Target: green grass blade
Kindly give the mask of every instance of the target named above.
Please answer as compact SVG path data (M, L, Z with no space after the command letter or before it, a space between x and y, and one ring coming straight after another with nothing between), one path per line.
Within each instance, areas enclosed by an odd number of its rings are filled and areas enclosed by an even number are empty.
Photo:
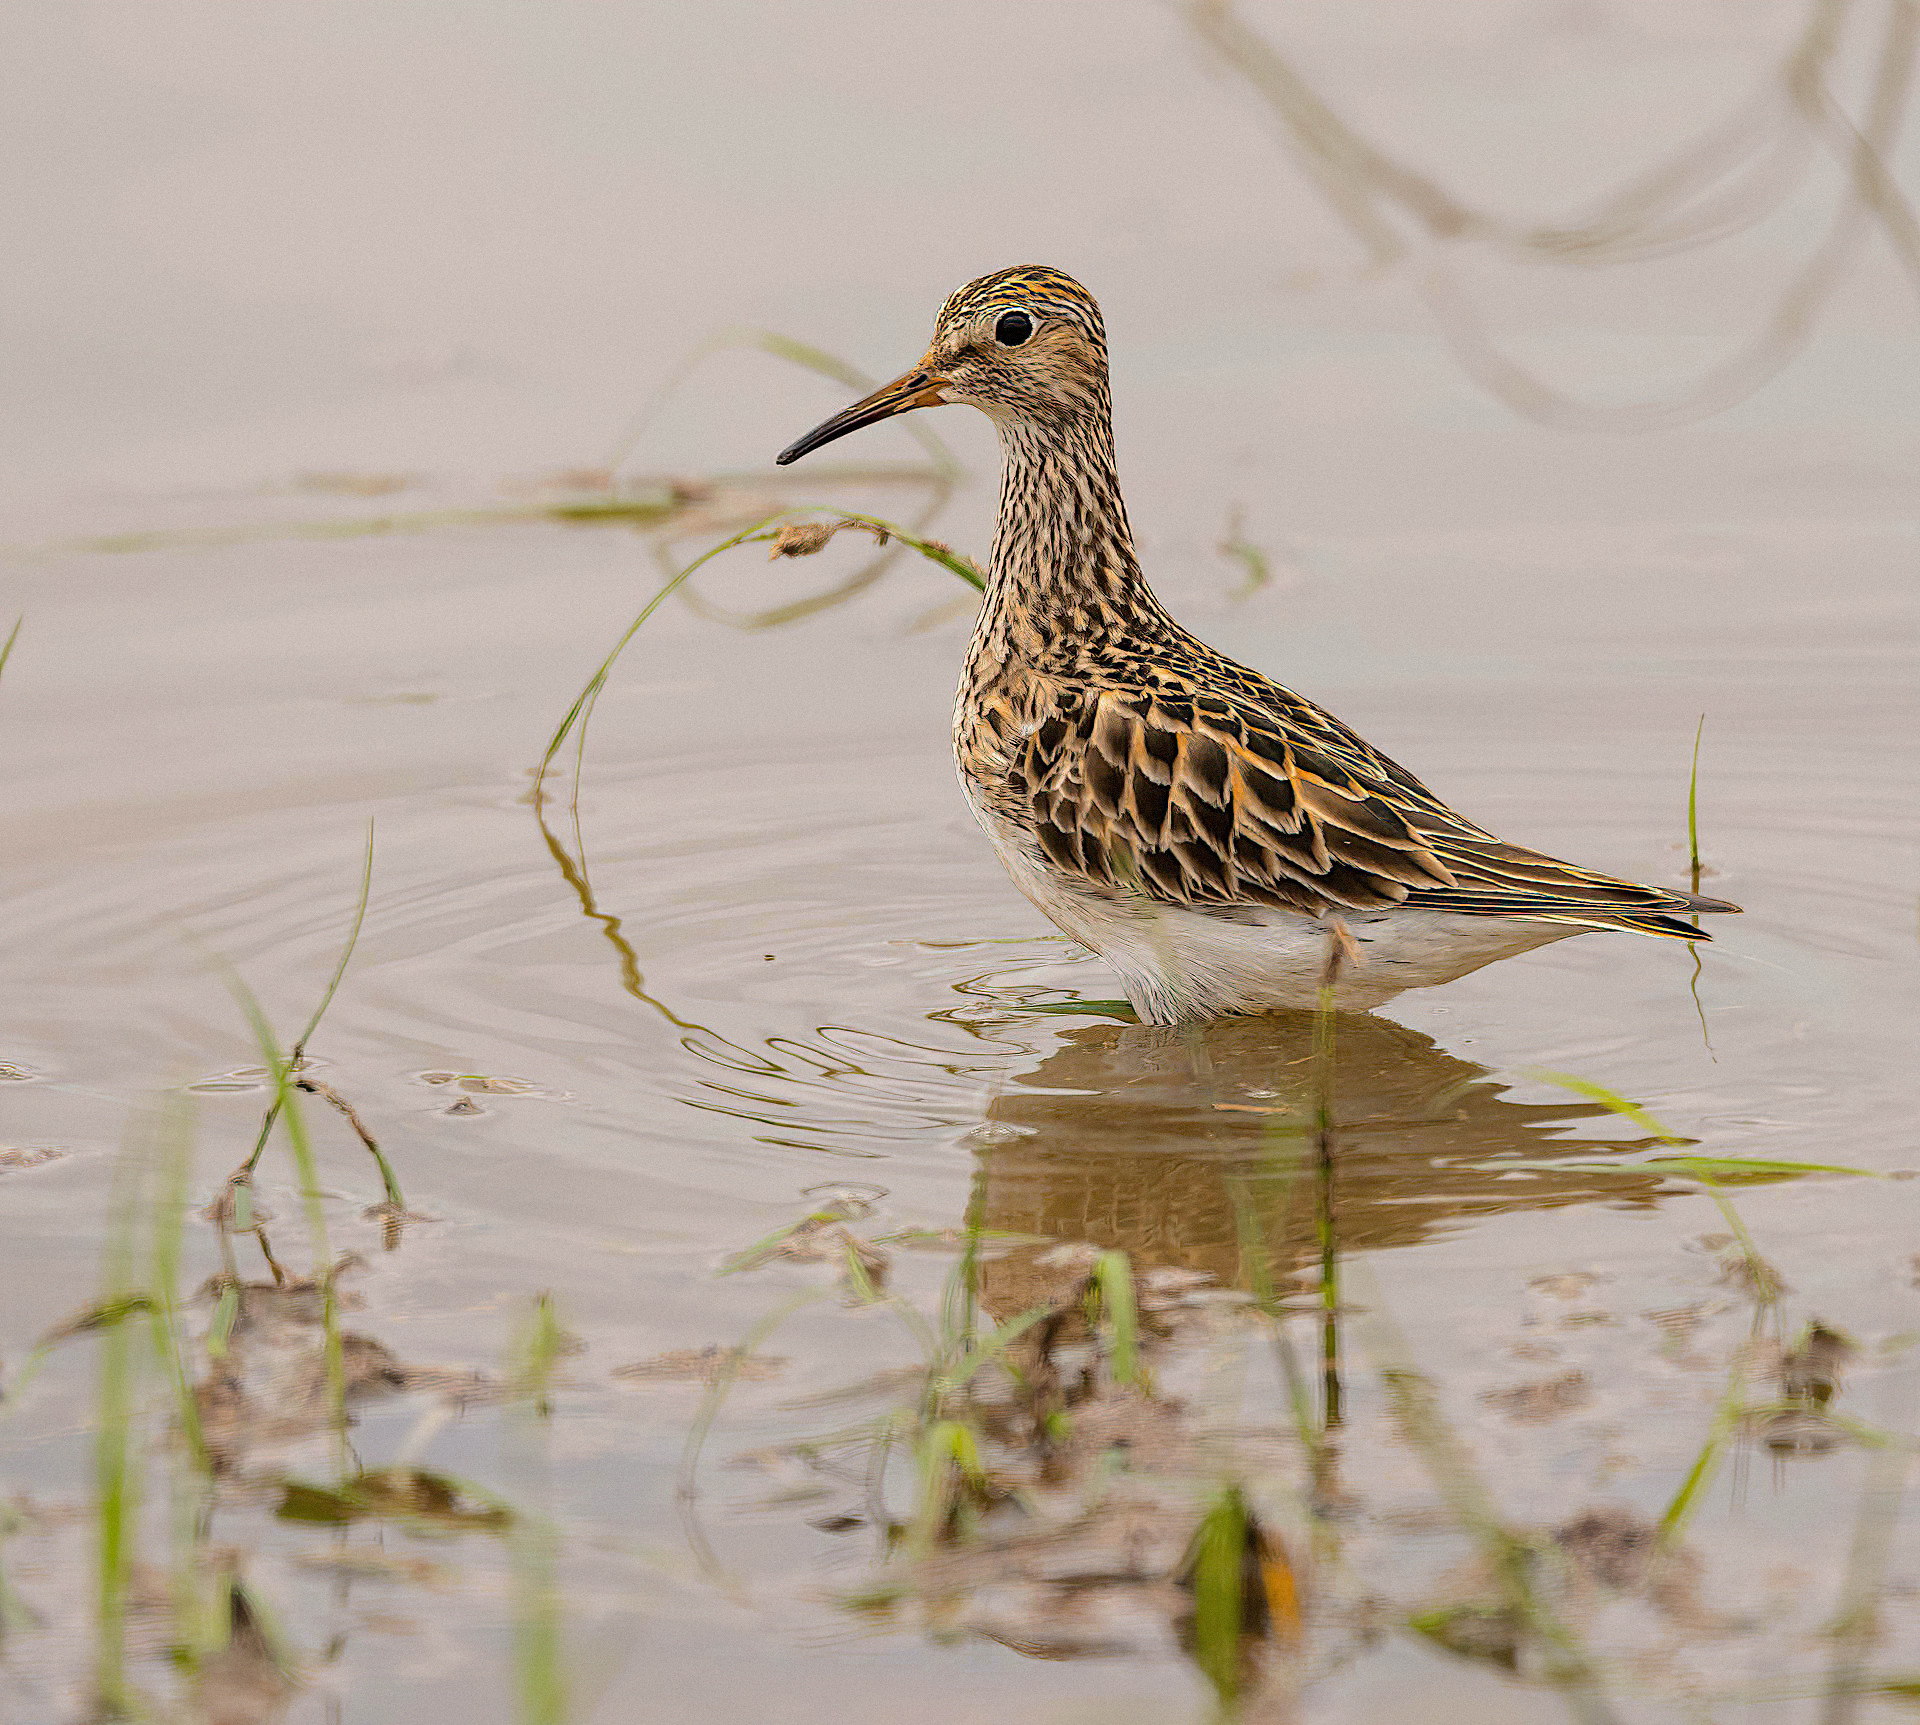
M1630 1121L1659 1141L1670 1145L1683 1146L1693 1142L1673 1132L1643 1108L1610 1089L1577 1076L1542 1068L1524 1068L1523 1075L1536 1081L1551 1083L1597 1102Z
M855 524L897 540L957 576L977 591L984 591L985 582L981 572L970 560L954 552L942 543L926 539L884 518L821 506L820 512L836 514L843 522Z
M974 1431L962 1421L950 1418L933 1421L924 1429L916 1447L919 1487L918 1500L906 1542L909 1553L924 1558L949 1525L969 1488L977 1491L987 1487L987 1475Z
M704 1575L732 1595L739 1589L720 1563L707 1538L698 1510L698 1470L705 1443L744 1362L795 1312L823 1297L827 1289L802 1289L754 1324L730 1353L706 1391L683 1446L675 1492L689 1546Z
M520 1725L562 1725L569 1712L568 1668L563 1639L563 1604L558 1581L559 1540L551 1515L551 1473L546 1428L556 1367L569 1346L550 1295L541 1294L516 1341L509 1373L516 1406L513 1436L522 1473L535 1500L533 1513L516 1515L508 1525L507 1543L513 1618L513 1658Z
M1243 1276L1257 1308L1266 1319L1296 1433L1317 1470L1324 1464L1327 1453L1327 1436L1315 1416L1313 1400L1297 1354L1285 1326L1285 1317L1273 1279L1268 1244L1244 1176L1228 1182Z
M1194 1658L1224 1703L1231 1703L1242 1687L1242 1636L1245 1608L1243 1593L1248 1527L1246 1506L1238 1486L1228 1485L1219 1493L1195 1534L1192 1563Z
M298 1062L328 1008L343 978L358 941L369 902L374 859L374 822L369 818L359 893L352 923L335 968L320 999L292 1046L291 1059Z
M211 1359L222 1359L227 1351L233 1326L239 1312L239 1288L236 1282L229 1281L222 1289L210 1320L205 1347Z
M1325 960L1313 1025L1313 1113L1315 1230L1320 1259L1322 1424L1328 1431L1344 1423L1344 1397L1340 1341L1340 1258L1336 1204L1336 1127L1337 1028L1336 987L1343 963L1357 961L1357 949L1344 923L1337 920L1328 928Z
M147 1280L149 1328L155 1360L171 1392L186 1465L170 1468L169 1511L172 1611L181 1662L191 1671L223 1641L224 1626L216 1623L215 1600L206 1583L206 1525L213 1506L213 1470L194 1386L195 1365L183 1332L179 1293L182 1248L192 1173L192 1099L176 1090L164 1098L155 1159L156 1184L151 1203L151 1245Z
M1770 1304L1780 1286L1777 1274L1761 1255L1741 1217L1716 1183L1710 1167L1711 1157L1673 1157L1674 1166L1684 1166L1685 1174L1703 1184L1737 1240L1757 1288L1776 1290L1763 1301ZM1671 1132L1647 1111L1605 1087L1571 1075L1535 1068L1524 1069L1526 1076L1560 1085L1598 1102L1631 1121L1662 1142L1681 1147L1692 1142ZM1858 1174L1868 1171L1806 1164L1800 1171ZM1767 1164L1768 1172L1790 1165Z
M1718 1402L1706 1437L1687 1474L1659 1518L1655 1543L1664 1550L1676 1542L1718 1470L1727 1446L1740 1429L1744 1415L1745 1393L1745 1374L1737 1358Z
M260 1004L238 973L227 967L225 980L249 1023L273 1081L272 1111L283 1123L306 1215L315 1283L321 1293L325 1362L330 1406L343 1468L346 1462L345 1374L334 1274L316 1161L293 1083L293 1071Z
M23 1525L24 1519L12 1506L0 1505L0 1659L5 1657L12 1637L38 1626L39 1620L36 1615L13 1588L7 1578L6 1551L7 1540Z
M1141 1359L1139 1323L1131 1265L1126 1252L1111 1250L1102 1253L1093 1271L1093 1285L1097 1291L1110 1370L1115 1383L1145 1388L1146 1376Z
M152 1207L152 1240L148 1280L150 1329L156 1357L173 1390L177 1417L194 1468L205 1471L207 1456L192 1384L192 1367L181 1333L178 1298L181 1250L192 1165L190 1102L181 1092L172 1092L166 1098L159 1138L159 1180Z
M1108 1016L1128 1022L1138 1022L1137 1014L1131 1003L1123 999L1081 999L1068 1001L1007 1003L995 1009L1018 1014L1080 1016Z
M842 1270L852 1302L859 1305L871 1305L889 1299L868 1267L860 1242L850 1234L846 1234L841 1243Z
M557 753L577 724L581 728L583 744L586 723L610 672L631 639L673 592L679 589L697 570L723 552L754 538L774 523L797 511L786 509L769 514L708 550L667 581L638 614L577 696L548 742L535 777L534 796L538 799L543 781Z
M133 1714L136 1701L126 1676L127 1624L142 1484L141 1448L134 1429L142 1358L127 1319L151 1302L136 1299L134 1228L146 1195L147 1160L139 1147L131 1143L123 1146L113 1174L101 1310L114 1314L101 1322L94 1436L95 1636L93 1679L97 1712L108 1719Z
M836 1209L817 1209L783 1225L729 1256L716 1273L720 1275L731 1275L759 1268L776 1256L780 1247L799 1233L843 1222L848 1212Z
M1700 752L1705 716L1703 712L1698 723L1693 747L1688 794L1687 812L1691 889L1696 895L1699 891L1702 869L1699 846L1697 806L1698 773Z
M881 518L809 505L796 505L768 514L714 546L666 580L600 663L552 733L535 774L532 798L537 817L541 815L545 780L559 751L571 734L574 739L574 784L570 801L575 855L562 862L586 878L585 850L579 822L579 797L589 722L613 667L634 636L672 594L681 590L699 569L719 555L742 544L778 538L769 528L798 514L825 512L837 516L839 525L859 525L874 533L882 542L892 537L960 577L978 590L984 588L984 578L972 564L949 549ZM797 615L813 607L805 604L793 613Z
M1041 1304L1008 1320L966 1351L949 1371L940 1375L933 1387L940 1393L951 1393L962 1388L983 1368L999 1359L1014 1341L1051 1313L1051 1306Z
M331 1003L357 945L369 901L374 851L374 822L369 820L360 889L352 923L336 966L320 1000L293 1045L288 1061L290 1078L296 1075L307 1044ZM378 1164L386 1190L388 1202L397 1209L404 1209L404 1202L388 1162L345 1106L341 1104ZM244 1167L249 1176L258 1164L281 1112L278 1090L265 1111L252 1151ZM236 1206L251 1203L243 1184L235 1190ZM250 1225L244 1214L235 1217L242 1230Z

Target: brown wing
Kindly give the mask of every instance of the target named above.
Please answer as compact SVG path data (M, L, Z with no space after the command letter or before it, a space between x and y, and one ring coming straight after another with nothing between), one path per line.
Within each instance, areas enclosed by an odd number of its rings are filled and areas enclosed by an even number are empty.
M1077 691L1023 742L1008 787L1028 799L1037 841L1056 866L1097 886L1133 887L1158 900L1204 909L1260 904L1311 915L1330 909L1373 910L1406 903L1439 910L1620 925L1702 939L1671 913L1732 907L1615 879L1501 841L1448 808L1419 782L1330 717L1277 685L1265 684L1258 703L1137 688Z
M1328 753L1286 733L1264 715L1214 698L1184 699L1134 691L1090 691L1040 725L1027 741L1015 775L1028 791L1038 842L1057 866L1100 885L1135 886L1158 899L1200 907L1261 904L1312 914L1330 906L1367 910L1400 903L1416 888L1453 886L1455 879L1383 789Z

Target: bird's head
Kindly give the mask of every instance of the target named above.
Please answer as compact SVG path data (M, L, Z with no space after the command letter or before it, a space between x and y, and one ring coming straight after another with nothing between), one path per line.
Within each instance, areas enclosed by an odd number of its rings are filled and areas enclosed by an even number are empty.
M915 367L805 434L775 458L783 466L852 431L918 407L958 402L977 407L1004 428L1022 425L1046 427L1106 412L1107 360L1104 330L1097 302L1078 282L1061 272L1041 266L1015 266L980 278L953 294L939 313L931 346Z

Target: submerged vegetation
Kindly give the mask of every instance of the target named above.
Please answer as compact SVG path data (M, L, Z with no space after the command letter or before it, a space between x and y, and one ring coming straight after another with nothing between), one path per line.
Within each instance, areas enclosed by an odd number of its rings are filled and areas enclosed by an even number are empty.
M904 1630L1055 1661L1179 1649L1226 1719L1283 1717L1366 1649L1396 1635L1560 1695L1576 1719L1623 1719L1653 1693L1749 1699L1724 1673L1726 1649L1777 1637L1781 1625L1689 1540L1719 1479L1743 1493L1751 1458L1868 1457L1861 1526L1833 1601L1798 1608L1810 1652L1769 1691L1845 1698L1904 1693L1908 1666L1886 1666L1871 1624L1892 1560L1884 1529L1919 1441L1847 1405L1847 1377L1904 1358L1907 1339L1865 1344L1816 1315L1790 1316L1791 1290L1737 1210L1730 1188L1860 1169L1707 1154L1615 1091L1565 1073L1532 1075L1579 1097L1551 1119L1623 1122L1639 1138L1453 1165L1484 1184L1576 1177L1593 1193L1697 1190L1716 1205L1726 1231L1699 1237L1702 1294L1688 1307L1633 1313L1579 1271L1535 1280L1535 1308L1500 1350L1524 1375L1462 1386L1423 1368L1372 1249L1367 1164L1384 1148L1365 1088L1380 1066L1382 1027L1330 1009L1345 946L1330 935L1322 1009L1300 1021L1246 1021L1259 1103L1215 1103L1254 1134L1249 1158L1188 1165L1186 1181L1217 1182L1227 1251L1196 1254L1140 1217L1101 1236L1013 1226L989 1146L963 1224L947 1233L883 1226L880 1190L840 1187L715 1266L720 1277L776 1275L790 1286L737 1343L605 1369L582 1362L549 1296L531 1293L498 1371L411 1365L386 1344L353 1286L364 1264L340 1243L304 1101L327 1100L374 1163L379 1194L353 1223L398 1250L413 1223L393 1161L309 1052L353 957L375 880L371 837L348 935L315 1009L287 1046L237 976L228 982L258 1044L267 1102L254 1150L197 1213L191 1087L138 1124L119 1160L100 1290L4 1382L0 1419L17 1420L44 1365L75 1346L95 1349L92 1501L77 1523L17 1497L0 1527L0 1633L20 1647L54 1629L41 1550L85 1534L94 1586L85 1691L92 1717L265 1721L327 1689L347 1633L316 1634L284 1578L327 1578L332 1587L441 1588L453 1566L496 1570L508 1605L516 1717L535 1725L587 1718L596 1684L570 1652L569 1543L548 1433L570 1401L606 1384L701 1383L677 1478L688 1551L713 1586L744 1599L754 1583L728 1559L737 1506L715 1507L716 1461L775 1487L760 1511L801 1504L820 1538L867 1546L857 1571L841 1562L827 1602L868 1635ZM1612 1440L1576 1429L1595 1400L1659 1381L1689 1373L1694 1450L1600 1467L1586 1488L1543 1487L1565 1461ZM804 1312L890 1317L911 1364L864 1326L834 1353L875 1362L844 1386L767 1400L784 1364L765 1349ZM435 1436L460 1417L498 1425L505 1472L491 1483L433 1465ZM303 1265L276 1254L255 1182L276 1144L305 1227ZM375 1404L413 1408L411 1428L367 1458L354 1431ZM725 1453L738 1393L753 1384L760 1436L744 1454ZM1175 1052L1181 1033L1128 1025L1109 1031ZM931 1252L953 1256L937 1289L913 1268ZM220 1267L193 1292L182 1284L210 1244ZM1215 1037L1215 1082L1233 1083L1232 1043ZM1648 1677L1648 1634L1668 1666Z
M354 1582L441 1586L443 1561L388 1552L387 1529L440 1548L464 1536L490 1536L511 1582L518 1716L529 1725L554 1725L568 1717L552 1512L541 1456L560 1359L571 1347L546 1296L535 1296L501 1373L409 1365L379 1338L342 1320L365 1302L348 1287L365 1262L333 1242L317 1147L302 1116L302 1095L320 1095L343 1115L376 1164L384 1196L358 1213L395 1250L404 1224L426 1220L406 1210L394 1171L348 1102L309 1075L306 1049L345 974L366 912L374 862L371 834L358 904L336 969L294 1045L284 1050L249 988L231 972L227 981L258 1043L269 1100L255 1147L202 1212L191 1210L196 1131L188 1086L135 1122L115 1167L101 1287L95 1301L52 1330L0 1388L0 1442L56 1354L88 1342L97 1352L90 1525L94 1590L89 1667L19 1691L29 1708L57 1707L67 1693L87 1718L212 1720L239 1725L277 1718L303 1690L323 1689L348 1636L311 1645L248 1572L249 1551L328 1583L343 1600ZM519 1502L424 1463L435 1433L466 1411L491 1407L520 1429ZM16 1496L0 1527L0 1656L59 1628L56 1614L10 1578L8 1556L80 1529ZM254 1181L276 1129L305 1225L306 1267L291 1269L273 1249ZM368 1402L411 1402L416 1419L390 1462L367 1465L352 1435ZM181 1287L185 1264L205 1254L205 1228L221 1266L191 1293ZM253 1280L239 1248L249 1241L268 1277ZM290 1548L273 1530L311 1530Z
M983 1173L944 1291L931 1311L887 1290L893 1259L908 1237L855 1231L875 1211L864 1199L818 1208L732 1257L727 1274L813 1261L833 1277L848 1315L879 1306L898 1317L915 1362L784 1404L796 1430L734 1459L758 1477L817 1482L766 1501L803 1501L815 1529L870 1542L869 1575L837 1599L868 1630L907 1625L941 1639L981 1638L1048 1660L1146 1652L1166 1640L1181 1647L1231 1718L1288 1717L1305 1689L1396 1632L1561 1694L1575 1719L1625 1719L1655 1691L1737 1703L1750 1694L1715 1678L1729 1646L1766 1644L1783 1621L1743 1614L1744 1589L1687 1543L1688 1526L1731 1461L1740 1493L1747 1458L1920 1450L1920 1438L1877 1429L1837 1405L1857 1345L1817 1318L1788 1321L1788 1291L1723 1189L1727 1182L1857 1170L1678 1153L1587 1164L1626 1177L1643 1169L1706 1193L1730 1230L1697 1241L1716 1292L1681 1310L1643 1312L1632 1335L1593 1275L1561 1274L1534 1283L1548 1326L1530 1317L1507 1349L1515 1360L1557 1359L1575 1336L1607 1337L1610 1371L1570 1369L1481 1391L1481 1414L1420 1366L1369 1255L1346 1246L1341 1170L1367 1149L1336 1092L1338 1019L1325 1009L1301 1030L1316 1052L1296 1110L1275 1120L1269 1167L1255 1180L1229 1174L1239 1242L1225 1278L1173 1260L1150 1234L1133 1251L993 1228L991 1178ZM1553 1489L1553 1519L1534 1520L1543 1482L1529 1469L1497 1485L1483 1449L1516 1459L1512 1437L1575 1417L1599 1396L1659 1382L1681 1358L1698 1379L1696 1448L1583 1497ZM814 1281L773 1308L713 1374L681 1473L691 1535L711 1575L726 1577L701 1479L733 1385L780 1327L830 1289ZM1817 1663L1775 1685L1780 1695L1895 1693L1902 1680L1855 1658L1843 1681ZM1802 1605L1798 1621L1860 1622L1855 1600L1884 1584L1885 1542L1841 1571L1842 1600ZM1543 1073L1665 1147L1687 1145L1637 1105L1585 1080ZM1297 1191L1313 1212L1293 1256L1278 1218ZM1670 1668L1650 1681L1644 1661L1649 1628ZM1396 1450L1417 1462L1422 1481L1385 1462ZM1886 1475L1873 1485L1878 1512L1891 1513ZM1644 1627L1612 1609L1632 1602Z

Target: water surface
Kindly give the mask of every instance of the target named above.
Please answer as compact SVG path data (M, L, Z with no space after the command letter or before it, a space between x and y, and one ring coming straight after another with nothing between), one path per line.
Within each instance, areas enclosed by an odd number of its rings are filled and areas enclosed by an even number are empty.
M1870 222L1778 375L1724 412L1622 436L1526 417L1442 333L1441 271L1508 356L1590 405L1673 400L1763 325L1850 195L1843 174L1780 115L1778 71L1807 17L1762 6L1249 6L1240 13L1345 125L1481 212L1560 223L1750 111L1789 188L1762 221L1669 257L1589 271L1420 236L1370 244L1258 95L1174 6L609 7L549 13L273 6L12 8L5 161L17 241L4 613L26 619L0 687L7 760L0 1148L1 1386L101 1289L118 1147L151 1145L165 1096L193 1110L183 1291L223 1268L207 1206L251 1147L268 1093L225 964L290 1037L324 988L353 912L367 821L376 832L366 928L310 1053L380 1141L420 1221L392 1236L375 1167L320 1099L307 1104L349 1331L389 1351L397 1377L355 1403L350 1468L417 1467L499 1498L556 1553L456 1514L290 1520L284 1482L337 1479L340 1459L285 1373L318 1345L297 1298L249 1295L237 1370L254 1402L198 1528L169 1532L170 1422L158 1384L127 1656L137 1686L168 1694L168 1566L242 1577L290 1668L228 1717L365 1720L554 1716L515 1690L544 1610L563 1625L575 1718L1207 1718L1167 1575L1213 1490L1238 1477L1301 1573L1306 1627L1258 1705L1301 1720L1899 1717L1869 1692L1920 1674L1904 1469L1867 1440L1915 1428L1914 616L1920 331L1911 278ZM750 476L679 507L664 536L540 519L322 537L280 529L575 499L685 352L717 326L767 324L880 375L912 360L947 290L1029 256L1074 269L1107 307L1123 476L1150 578L1195 631L1329 706L1475 818L1526 844L1648 881L1685 884L1687 780L1699 717L1702 886L1747 908L1698 949L1601 935L1534 952L1338 1032L1332 1184L1311 1179L1312 1026L1237 1022L1170 1031L1031 1007L1117 992L1011 890L956 792L945 731L969 614L951 576L909 556L844 604L758 631L715 620L831 589L873 553L843 540L811 564L733 553L636 637L597 711L577 799L587 876L572 863L570 756L541 829L529 772L584 678L672 565L782 501L819 499L908 520L940 500L928 480L775 483L769 457L846 393L757 351L710 358L625 453L622 483ZM977 1278L991 1318L1075 1295L1092 1245L1193 1296L1153 1355L1183 1451L1140 1450L1138 1574L1073 1551L1050 1582L1017 1540L863 1612L846 1606L884 1577L864 1433L904 1380L821 1404L919 1357L900 1313L834 1297L834 1263L785 1257L723 1275L736 1253L823 1205L886 1255L889 1289L932 1315L968 1220L1006 1236ZM82 1717L95 1668L97 1342L80 1338L3 1407L7 1717ZM1568 1553L1552 1584L1605 1693L1558 1696L1537 1656L1449 1650L1443 1628L1485 1590L1454 1480L1408 1432L1407 1373L1425 1384L1503 1526ZM1302 1357L1317 1358L1327 1234L1342 1270L1339 1427L1303 1450L1263 1331L1217 1290L1276 1280ZM1734 1182L1736 1216L1784 1290L1759 1299L1701 1182L1643 1168L1653 1137L1542 1072L1617 1091L1703 1155L1844 1165L1865 1173ZM1684 1586L1607 1569L1681 1492L1737 1372L1790 1426L1745 1420L1684 1529ZM989 432L957 411L928 417L966 470L929 531L984 559L995 461ZM729 1394L683 1494L704 1358L807 1293ZM572 1336L540 1421L506 1394L538 1294ZM290 1277L311 1264L297 1178L276 1148L256 1189ZM1833 1422L1792 1376L1793 1346L1815 1320L1848 1338ZM1860 11L1828 74L1859 115L1887 20ZM924 464L892 429L848 459ZM1251 585L1223 538L1259 546L1269 578ZM182 1309L196 1349L217 1317L212 1295ZM915 1481L898 1456L883 1491L904 1515Z

